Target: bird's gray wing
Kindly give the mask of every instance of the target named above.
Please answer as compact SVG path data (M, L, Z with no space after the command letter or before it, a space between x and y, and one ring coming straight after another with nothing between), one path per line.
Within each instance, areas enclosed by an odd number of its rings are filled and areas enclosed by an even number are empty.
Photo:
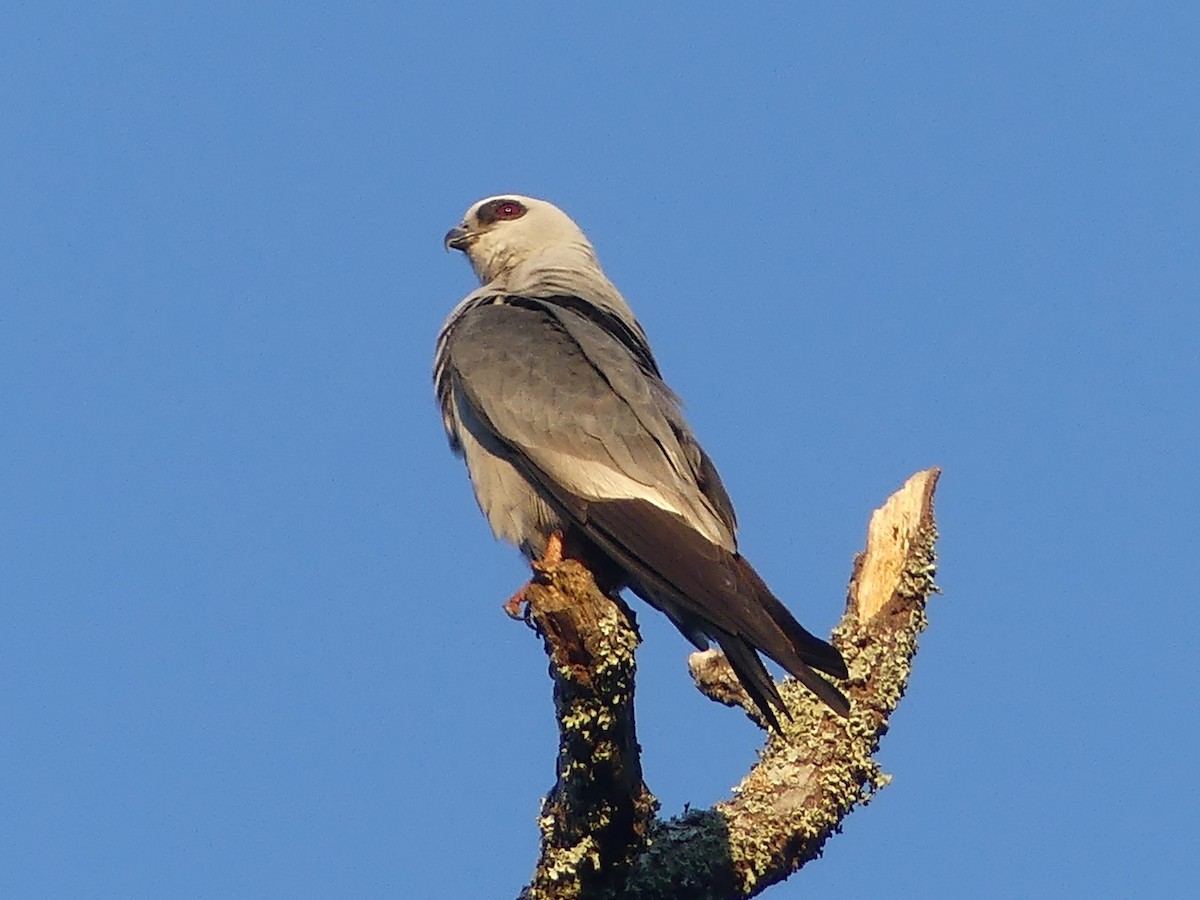
M772 721L768 699L783 708L773 684L752 650L763 651L819 693L835 708L844 711L846 702L837 691L809 670L809 664L844 678L845 667L836 651L801 628L737 552L732 533L732 507L711 463L691 436L670 394L617 337L570 309L537 299L508 297L466 310L447 331L445 368L456 401L470 407L461 418L467 427L483 429L479 443L504 448L508 459L562 514L627 571L636 590L678 622L697 623L721 644L747 689ZM697 470L707 478L707 491L701 489Z
M716 513L736 546L737 523L733 505L713 463L695 438L682 414L680 400L662 379L659 368L640 325L629 323L606 309L575 296L553 295L536 299L576 341L592 365L607 376L616 392L624 396L637 395L640 409L652 411L655 437L662 439L666 433L663 426L670 430L671 462L675 468L686 464L689 485L698 488L711 511ZM629 361L621 350L627 351L645 378L637 378L629 367ZM604 332L602 337L579 321L580 317ZM649 424L646 416L638 415L644 426ZM615 339L622 347L616 347L608 338ZM612 377L615 373L620 383L613 384Z
M446 341L446 370L457 397L470 406L468 420L475 419L489 433L480 437L503 442L527 471L527 477L583 501L640 499L675 513L714 543L733 549L733 535L696 485L691 461L664 411L664 396L657 378L648 375L622 342L592 322L563 307L538 300L507 298L467 310L451 327Z

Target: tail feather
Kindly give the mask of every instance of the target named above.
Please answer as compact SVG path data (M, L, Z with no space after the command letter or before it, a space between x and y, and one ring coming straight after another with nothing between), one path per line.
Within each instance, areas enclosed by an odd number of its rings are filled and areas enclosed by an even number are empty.
M773 680L755 650L744 641L729 634L720 634L715 637L726 658L742 686L760 712L778 734L783 732L773 707L777 708L790 720L790 712L783 701Z
M767 613L774 624L786 637L791 648L803 663L836 678L843 679L849 677L844 660L839 651L830 644L807 631L771 591L757 572L744 557L739 555L734 558L739 571L739 577L747 582L763 610ZM804 681L799 674L792 672L799 680ZM777 659L780 664L786 666L783 660Z
M772 707L777 708L790 720L790 712L781 697L773 680L753 647L737 637L722 634L715 637L739 681L758 709L778 733L782 730ZM813 693L834 712L843 717L849 716L850 702L839 690L798 659L791 659L786 661L777 660L798 681Z
M703 646L706 635L718 641L745 690L773 727L780 730L775 711L788 712L758 652L774 660L838 714L847 716L850 706L844 695L812 669L843 679L848 673L838 650L805 630L770 590L748 562L735 551L714 543L682 517L642 499L581 499L565 493L561 486L534 468L532 477L554 497L581 533L626 572L630 588L665 613L694 644Z
M850 714L850 703L844 694L823 677L806 666L797 670L789 668L788 671L802 684L811 691L833 711L844 718Z

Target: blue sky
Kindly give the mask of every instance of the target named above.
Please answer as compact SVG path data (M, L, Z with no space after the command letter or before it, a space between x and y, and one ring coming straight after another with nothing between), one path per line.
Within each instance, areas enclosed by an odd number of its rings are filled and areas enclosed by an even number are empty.
M473 276L439 241L476 198L510 190L551 198L580 221L639 316L738 506L743 549L807 626L825 632L837 619L869 511L916 469L940 464L941 584L910 690L880 754L895 780L809 867L767 897L1183 897L1197 843L1195 604L1200 246L1200 14L1192 4L1036 3L878 7L664 4L648 9L540 4L8 4L0 13L0 490L0 894L7 897L514 897L535 861L537 800L553 781L554 732L545 661L533 636L498 609L526 573L515 551L494 543L441 433L428 379L434 334ZM637 699L647 779L669 813L722 798L754 757L755 729L689 686L684 639L647 610Z

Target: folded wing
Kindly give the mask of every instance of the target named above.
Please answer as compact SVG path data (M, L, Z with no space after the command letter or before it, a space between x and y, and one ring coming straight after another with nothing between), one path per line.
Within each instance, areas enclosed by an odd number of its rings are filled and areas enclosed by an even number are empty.
M627 339L557 298L501 297L465 310L446 335L446 391L455 403L468 406L458 416L464 427L479 430L479 443L501 453L550 505L627 571L633 590L663 611L694 641L702 645L704 635L718 642L746 690L767 719L779 727L772 707L787 711L755 650L768 655L841 715L850 707L842 694L812 669L844 679L845 665L838 651L802 628L737 550L733 508L713 465L690 433L673 394L661 381L652 360Z

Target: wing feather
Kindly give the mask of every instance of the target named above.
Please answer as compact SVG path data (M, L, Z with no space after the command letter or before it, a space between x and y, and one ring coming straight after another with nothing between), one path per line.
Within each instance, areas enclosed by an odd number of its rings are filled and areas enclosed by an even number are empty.
M647 376L631 359L627 350L592 322L563 309L499 303L477 307L463 316L448 335L447 349L450 371L478 421L485 423L491 434L557 486L586 499L637 497L676 513L715 542L734 547L733 534L696 485L686 456Z
M464 310L446 331L438 369L454 387L447 393L469 407L460 424L480 430L479 443L501 453L553 506L629 573L633 590L664 611L694 640L700 631L718 640L752 699L777 728L772 705L787 712L755 649L771 657L842 715L849 709L845 697L811 668L845 678L845 666L837 651L802 628L736 550L734 509L712 463L690 432L674 396L659 379L651 357L641 358L627 335L614 335L567 304L530 298L497 297Z

